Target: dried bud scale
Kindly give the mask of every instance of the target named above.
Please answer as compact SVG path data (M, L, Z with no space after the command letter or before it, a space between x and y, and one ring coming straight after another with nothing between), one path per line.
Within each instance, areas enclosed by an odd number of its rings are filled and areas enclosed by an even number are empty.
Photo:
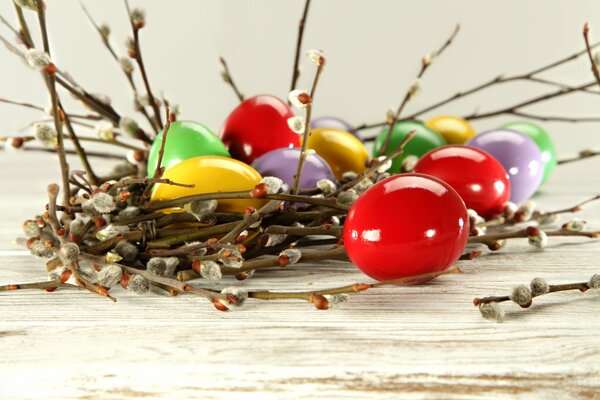
M529 307L532 301L532 292L528 286L522 285L514 287L511 293L510 298L512 301L524 308Z
M530 284L531 292L532 296L537 296L545 294L549 292L549 285L545 279L537 277L539 278L533 278Z
M481 314L485 319L496 322L502 322L504 316L504 312L501 306L496 302L489 302L491 303L486 303L479 305L479 309Z

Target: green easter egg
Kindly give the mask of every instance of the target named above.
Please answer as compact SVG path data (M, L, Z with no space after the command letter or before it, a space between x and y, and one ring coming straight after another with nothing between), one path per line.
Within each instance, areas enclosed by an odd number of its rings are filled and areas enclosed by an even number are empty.
M401 121L395 124L385 155L389 154L399 146L402 141L412 130L416 130L416 135L408 142L404 149L404 153L393 160L389 173L400 173L401 165L407 155L413 155L420 157L429 151L433 149L447 144L446 140L441 136L420 122L416 121ZM379 156L380 150L382 148L387 136L389 128L386 127L376 138L373 148L373 157Z
M542 154L542 159L544 167L544 173L542 181L542 185L549 178L557 164L557 156L555 147L550 136L543 128L536 124L524 121L518 121L501 126L504 128L513 130L521 133L533 139L539 148Z
M191 121L174 121L170 126L167 136L162 162L161 164L166 170L183 160L201 156L217 156L230 157L229 152L216 134L207 127L199 123ZM151 147L148 158L147 171L148 176L153 176L155 171L162 140L163 132L160 132Z

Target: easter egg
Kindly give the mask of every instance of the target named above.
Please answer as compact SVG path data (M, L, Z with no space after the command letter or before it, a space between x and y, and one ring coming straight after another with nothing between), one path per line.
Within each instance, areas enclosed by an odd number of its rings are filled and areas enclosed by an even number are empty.
M466 142L476 134L475 130L467 120L463 118L455 116L437 116L426 121L425 125L440 135L450 144L463 144Z
M246 163L251 164L256 158L269 151L279 148L299 147L301 138L298 134L292 131L288 125L288 119L295 116L287 104L277 97L269 95L258 95L245 100L236 107L226 119L220 133L221 139L233 157Z
M170 124L168 132L161 164L166 170L183 160L195 157L211 155L229 157L229 153L222 142L214 132L207 127L199 123L191 121L176 121ZM151 147L148 155L147 172L148 176L153 176L155 171L162 142L163 132L160 132Z
M481 149L490 154L500 162L509 175L511 191L510 196L510 201L518 204L530 198L535 192L541 183L543 175L543 164L541 152L536 144L532 139L525 135L515 131L506 129L497 129L478 134L469 141L467 145Z
M365 147L360 140L351 134L343 130L328 128L319 128L312 131L307 140L307 148L315 150L329 165L334 173L336 178L341 179L344 172L350 171L360 173L366 169L366 164L369 159L369 154Z
M460 257L467 243L469 232L467 210L459 195L446 183L434 177L412 173L391 176L377 183L360 196L352 206L345 221L343 235L344 245L351 261L365 274L377 280L394 279L441 271L449 267Z
M297 170L301 149L297 148L285 148L273 150L256 159L252 165L262 176L274 176L280 178L290 189L293 185ZM335 180L333 172L325 160L316 154L311 154L306 157L303 167L300 182L300 189L307 189L315 188L318 181L322 179L326 179Z
M555 147L550 136L543 128L536 124L522 121L506 124L501 127L504 128L516 131L526 135L532 139L538 146L541 152L544 166L544 173L542 181L542 185L549 178L557 164L557 156Z
M487 219L491 218L499 214L504 210L505 204L509 199L510 193L509 177L503 166L494 157L482 150L473 147L460 145L438 147L425 154L415 165L414 172L435 176L448 184L460 195L467 207L474 210L481 216Z
M326 117L318 117L311 120L310 127L312 130L322 128L330 128L342 130L350 133L357 138L362 141L363 140L359 133L355 131L353 126L347 122L339 118L335 117Z
M400 172L402 162L408 154L420 157L429 151L433 149L447 144L444 138L432 130L421 123L416 121L401 121L395 124L385 155L388 155L399 146L402 141L411 131L415 130L416 134L408 143L405 147L402 155L394 158L389 172L396 173ZM376 138L373 148L373 157L379 156L380 151L384 144L388 133L389 128L386 127Z
M251 190L261 181L262 177L255 169L245 163L229 158L217 156L203 156L183 160L164 172L163 178L179 183L196 185L192 188L170 185L162 183L155 186L150 201L172 200L177 198L199 194L221 192L229 192ZM234 200L218 200L218 211L242 213L248 207L260 208L265 202L261 200L249 199L238 199Z

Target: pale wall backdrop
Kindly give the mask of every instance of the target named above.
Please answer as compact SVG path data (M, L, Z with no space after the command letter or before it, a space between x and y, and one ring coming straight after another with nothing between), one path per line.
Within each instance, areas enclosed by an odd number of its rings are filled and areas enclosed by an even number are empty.
M356 124L381 120L387 107L398 103L418 69L421 56L440 45L458 22L462 25L461 32L453 46L438 60L425 77L423 91L408 108L408 112L499 74L524 72L583 48L581 29L586 20L592 25L592 38L600 41L600 3L595 0L582 1L516 0L494 2L473 0L449 1L394 1L314 0L309 15L303 49L322 48L329 59L314 106L318 115L336 115ZM132 0L132 5L146 8L148 24L141 34L144 55L155 92L162 91L182 106L182 117L203 122L217 131L237 100L220 78L219 54L227 57L235 79L246 94L270 93L283 97L288 92L298 22L304 2L300 0L207 1L203 0ZM76 0L53 0L49 2L48 15L52 50L57 63L69 72L90 91L110 94L118 110L125 114L132 113L130 93L124 78L103 47ZM38 75L2 47L0 53L0 97L48 105L47 97ZM536 84L515 83L471 97L438 111L444 113L468 114L475 109L485 110L512 103L552 89ZM597 132L600 124L546 123L557 144L560 154L566 155L585 147L600 146ZM98 21L110 23L113 43L122 53L129 28L123 3L119 0L83 0ZM581 116L600 115L600 96L574 95L530 109L539 113ZM0 133L10 134L40 114L0 103ZM581 83L591 79L588 61L582 59L545 76L571 83ZM482 131L514 119L506 116L493 119L476 121L475 127ZM312 66L303 58L304 72L298 85L305 88L312 78ZM1 0L0 13L13 21L12 0ZM5 27L0 27L3 33L10 36Z

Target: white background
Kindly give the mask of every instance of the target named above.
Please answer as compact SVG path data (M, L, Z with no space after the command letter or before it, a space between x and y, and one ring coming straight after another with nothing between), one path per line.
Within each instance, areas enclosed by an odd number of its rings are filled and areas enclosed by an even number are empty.
M455 43L427 72L422 93L406 108L409 112L500 74L524 72L583 48L581 29L586 20L592 25L592 39L600 39L600 4L596 1L529 1L515 0L498 2L470 0L454 1L388 1L314 0L311 7L303 48L322 48L329 59L315 101L316 115L337 115L354 124L380 121L389 105L397 105L418 70L421 56L442 44L457 22L463 27ZM271 93L284 98L289 88L298 21L304 2L299 0L221 1L180 0L174 1L146 0L131 2L146 9L148 24L141 34L143 51L154 91L164 93L182 106L182 118L199 120L218 131L224 118L238 102L233 93L221 80L218 56L223 55L228 59L234 78L246 94ZM89 91L109 94L121 114L131 114L131 97L125 79L106 51L75 0L53 0L48 2L48 15L52 49L57 65L70 72ZM38 75L2 47L0 53L0 97L48 105L47 97ZM486 110L513 103L554 89L531 83L515 83L485 92L432 113L468 114L475 109ZM596 131L600 124L545 123L557 143L560 155L567 155L585 147L599 146ZM123 53L124 39L130 30L121 0L86 0L86 4L98 22L108 22L113 29L112 42ZM578 94L529 109L544 114L582 116L599 115L600 97ZM0 134L11 134L41 114L12 106L0 104ZM582 83L592 79L587 59L582 59L544 76L569 83ZM515 118L505 117L475 121L476 130L486 130ZM303 74L298 86L307 87L312 79L313 66L303 57ZM12 21L14 17L11 0L1 0L0 13ZM5 35L12 37L5 27L0 27Z

